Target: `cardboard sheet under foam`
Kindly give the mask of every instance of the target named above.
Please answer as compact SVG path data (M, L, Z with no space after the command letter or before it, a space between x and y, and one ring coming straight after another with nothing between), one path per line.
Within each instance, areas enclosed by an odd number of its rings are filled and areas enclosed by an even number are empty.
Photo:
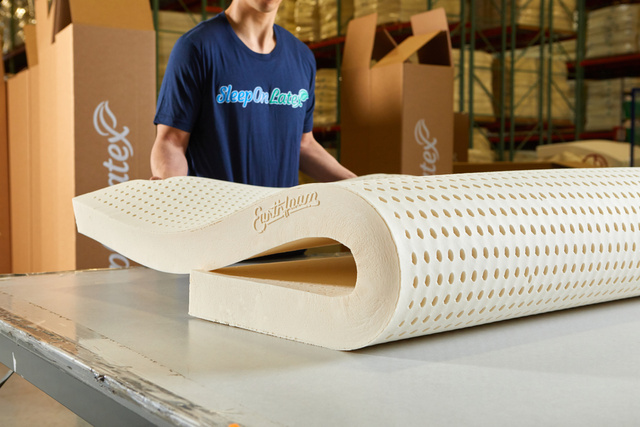
M373 176L329 184L310 184L287 189L261 188L197 178L174 178L162 181L133 181L74 198L78 231L151 268L176 273L191 273L189 312L196 317L335 349L350 349L550 311L640 295L640 169L629 168L546 170L420 177L408 176ZM337 241L350 248L351 255L255 265L232 265L253 256L279 250L302 248Z

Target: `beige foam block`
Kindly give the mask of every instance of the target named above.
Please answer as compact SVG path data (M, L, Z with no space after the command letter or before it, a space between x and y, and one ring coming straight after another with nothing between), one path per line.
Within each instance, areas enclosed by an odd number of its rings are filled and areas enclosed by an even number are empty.
M420 177L406 176L373 176L329 184L310 184L287 189L268 189L196 178L174 178L162 181L132 181L73 199L79 231L152 268L173 272L191 272L189 313L193 316L303 342L343 350L572 307L640 295L640 171L629 167L588 169L544 170ZM262 253L338 241L351 249L351 254L294 261L227 266Z

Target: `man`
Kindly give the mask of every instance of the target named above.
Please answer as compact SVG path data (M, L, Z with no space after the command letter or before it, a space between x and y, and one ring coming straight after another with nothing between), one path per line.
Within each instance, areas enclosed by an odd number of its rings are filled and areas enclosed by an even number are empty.
M355 177L353 173L342 166L316 141L312 133L314 97L315 60L309 49L292 35L273 23L281 0L233 0L229 8L214 18L200 24L180 38L172 52L159 96L156 118L157 134L151 154L151 165L154 178L159 179L175 176L193 175L263 186L284 187L296 185L298 169L319 181L331 181Z

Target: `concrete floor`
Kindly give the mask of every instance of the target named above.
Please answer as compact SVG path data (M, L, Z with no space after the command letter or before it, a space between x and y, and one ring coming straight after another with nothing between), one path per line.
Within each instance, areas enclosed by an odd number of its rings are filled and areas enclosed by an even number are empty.
M91 426L65 407L18 375L14 373L9 380L0 388L0 425L10 427L36 426L67 427L71 426L78 427ZM0 364L0 379L9 371L4 365Z

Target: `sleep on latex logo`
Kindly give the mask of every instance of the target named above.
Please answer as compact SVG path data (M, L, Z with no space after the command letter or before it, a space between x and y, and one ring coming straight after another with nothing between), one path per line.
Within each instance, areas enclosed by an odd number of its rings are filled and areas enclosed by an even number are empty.
M219 87L216 99L216 103L221 104L229 103L236 104L242 104L242 108L246 108L248 104L253 103L257 104L289 106L293 108L301 108L309 98L308 90L300 89L297 94L290 91L285 92L278 88L274 88L270 93L258 86L251 90L235 90L231 84Z

